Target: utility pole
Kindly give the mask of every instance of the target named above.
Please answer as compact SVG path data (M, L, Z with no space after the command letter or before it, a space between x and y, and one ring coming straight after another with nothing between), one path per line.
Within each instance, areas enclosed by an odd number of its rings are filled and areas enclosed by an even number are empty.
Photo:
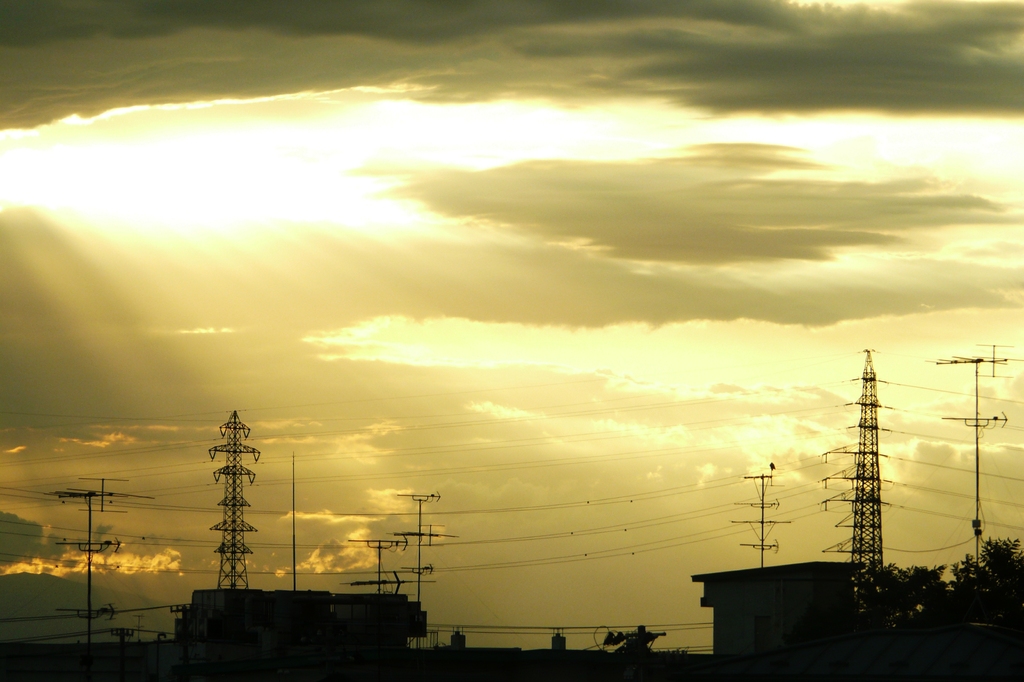
M976 577L980 566L980 548L982 533L982 527L980 517L981 508L980 493L980 441L982 432L986 429L993 428L998 424L1005 427L1007 420L1006 414L984 419L980 417L980 396L979 392L980 376L980 367L985 364L992 364L992 378L996 377L995 371L996 365L1004 365L1008 363L1009 358L996 358L997 345L992 345L992 358L978 356L968 357L955 356L951 359L935 361L937 365L974 364L975 386L975 412L973 417L948 417L947 420L962 421L965 425L974 429L975 441L975 518L971 521L976 543L975 560L975 569Z
M766 520L766 509L776 509L780 506L778 500L767 502L765 498L767 487L772 486L773 473L753 476L744 476L744 480L754 480L759 502L753 503L736 503L744 506L748 506L760 509L760 520L732 521L732 523L741 523L750 525L759 539L759 543L741 543L741 546L747 546L760 550L760 567L764 568L764 553L766 549L773 549L778 552L779 545L777 541L767 544L767 539L775 525L782 523L790 523L786 521ZM770 462L770 471L774 473L775 465Z
M92 633L92 621L102 615L113 615L113 607L106 607L96 610L92 609L92 575L93 555L103 552L113 546L115 554L121 546L120 540L105 540L93 543L92 536L93 501L97 499L101 500L99 512L105 512L106 500L115 497L129 497L151 499L151 497L110 492L105 490L105 480L123 481L121 479L101 479L101 490L79 489L70 489L48 493L61 499L63 504L68 499L85 500L87 515L87 542L61 542L56 544L75 546L86 555L87 565L87 607L84 613L80 610L73 609L79 617L84 617L87 621L87 633L86 653L81 662L85 670L86 682L91 682L93 658L91 653Z
M243 497L243 478L248 477L251 486L256 474L241 464L241 454L253 454L254 462L258 462L260 451L241 442L250 435L250 428L240 421L237 411L233 411L229 420L220 427L221 436L226 438L226 443L210 448L209 453L212 461L218 453L224 453L227 464L214 472L214 478L218 483L223 476L225 487L225 497L219 504L224 508L223 520L210 529L222 531L222 542L215 552L221 555L218 588L237 589L248 589L245 555L253 552L244 543L244 532L257 532L255 528L243 520L244 507L250 506Z
M861 379L862 389L861 397L855 404L860 406L859 433L858 445L854 451L854 466L824 480L826 487L829 480L842 479L851 481L851 488L825 501L826 510L829 502L848 502L852 505L851 513L835 526L844 528L852 519L852 537L824 551L850 552L851 562L863 569L875 571L883 566L881 478L880 477L878 435L879 430L877 412L880 406L877 393L877 379L874 369L870 350L865 350L865 363ZM848 448L839 451L849 452Z
M134 630L123 628L114 628L110 630L111 635L119 638L119 682L126 682L125 668L126 646L125 641L134 635Z

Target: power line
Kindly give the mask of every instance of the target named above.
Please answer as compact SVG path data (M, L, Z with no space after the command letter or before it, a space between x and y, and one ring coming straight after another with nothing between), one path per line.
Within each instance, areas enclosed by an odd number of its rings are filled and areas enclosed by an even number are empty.
M722 514L734 506L730 503L674 514L597 527L562 531L539 535L446 542L445 546L494 544L559 539L611 533L627 529L640 529ZM696 490L682 490L668 489L669 493L660 492L634 495L627 497L571 503L573 507L594 507L610 504L629 503L689 492L700 492L739 484L735 477L722 477L708 482ZM122 534L122 537L137 538L143 540L132 544L146 546L180 546L203 547L213 546L213 542L186 538L170 538ZM540 505L534 508L505 510L463 510L481 513L496 511L517 511L563 509L570 507L564 506ZM268 542L251 545L263 548L284 548L291 545L283 542L277 543ZM323 543L298 545L304 548L320 548ZM793 489L800 490L817 484L811 481ZM0 534L12 534L8 531L0 531ZM793 497L795 493L781 497ZM797 471L804 467L798 467L792 470ZM814 457L805 459L818 459Z
M906 384L890 381L879 381L882 383L894 386L923 390L934 392L973 398L975 394L962 392L910 384ZM991 401L1005 402L1017 404L1024 404L1024 401L1009 398L986 395L982 395L981 397Z
M503 562L463 566L445 567L436 570L443 572L454 572L508 568L534 567L641 554L656 551L728 537L745 531L722 532L721 529L710 529L704 531L658 540L577 554L524 560L513 562ZM213 569L195 569L181 568L167 569L155 568L146 571L153 573L211 574L217 572ZM305 575L354 575L362 573L358 571L323 571L305 573ZM278 571L249 571L249 573L261 575L277 575ZM810 508L817 508L817 503L793 509L791 513ZM793 519L804 518L813 514L804 514ZM809 482L799 487L807 487L815 483ZM718 534L699 538L713 533Z
M733 536L748 532L744 529L723 532L718 528L656 541L603 550L535 559L449 567L442 567L436 572L452 572L476 570L490 570L512 568L535 567L591 560L606 559L664 550L696 543ZM818 504L814 503L792 510L796 511L812 508L817 510ZM706 538L690 539L700 535L704 535L717 531L718 535ZM815 511L792 519L796 520L818 513Z
M781 436L775 439L753 438L737 440L714 446L679 445L666 448L634 450L616 453L525 460L485 465L481 464L413 470L396 470L366 474L346 474L316 477L318 482L379 480L396 476L405 478L447 474L479 473L525 469L534 469L602 462L662 457L680 452L701 453L713 452L731 448L736 445L751 442L763 443L780 441L809 440L834 437L834 433L823 432L813 433ZM205 489L192 486L178 486L171 488L150 489L146 492L187 491L197 491ZM261 486L283 485L288 481L282 478L265 481ZM632 433L627 435L617 437L631 437Z
M594 415L610 412L635 411L656 408L679 407L702 404L711 404L734 400L734 395L720 398L707 398L689 401L670 401L649 405L636 406L611 410L588 410L548 415L532 415L523 417L465 420L435 424L416 424L400 426L397 430L405 432L424 430L505 424ZM42 462L113 457L125 454L137 454L167 450L180 449L210 442L214 439L199 439L101 452L83 452L46 457L34 457L33 462ZM375 426L356 429L307 431L292 433L274 433L253 437L254 441L280 440L285 438L333 435L351 435L374 432ZM841 404L822 407L803 408L766 413L760 416L769 416L839 408ZM690 424L703 424L726 423L748 417L707 420ZM0 464L14 466L17 462L6 462ZM371 452L374 456L381 456L379 452Z
M954 519L962 521L966 521L968 517L960 515L908 506L893 503L890 506L894 508L946 518ZM989 521L989 526L995 526L1017 531L1021 532L1024 531L1024 527L1020 526L1016 526L1009 524Z
M971 537L961 542L943 547L932 549L915 550L886 547L885 550L901 553L932 553L956 548L962 546L971 542Z

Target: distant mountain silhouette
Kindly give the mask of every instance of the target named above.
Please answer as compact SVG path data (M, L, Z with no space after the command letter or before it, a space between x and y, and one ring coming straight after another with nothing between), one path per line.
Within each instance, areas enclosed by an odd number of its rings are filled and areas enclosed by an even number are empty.
M63 634L81 633L80 637L52 641L85 640L86 619L74 617L74 612L61 611L57 609L86 609L86 580L73 580L45 574L17 573L0 576L0 641L5 641ZM159 605L143 595L131 592L115 590L99 585L94 574L93 593L93 609L113 604L116 609L142 608ZM132 613L122 613L111 620L106 616L93 620L94 641L110 641L109 630L114 627L136 628L138 622ZM169 631L173 624L172 617L167 609L144 611L143 629ZM154 635L146 632L143 639L152 639ZM11 619L43 618L39 620L13 620Z

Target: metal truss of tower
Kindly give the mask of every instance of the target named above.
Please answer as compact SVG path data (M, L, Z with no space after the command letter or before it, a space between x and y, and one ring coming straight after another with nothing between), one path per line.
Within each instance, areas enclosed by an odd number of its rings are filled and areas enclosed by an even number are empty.
M858 448L855 454L855 467L853 509L853 536L851 546L851 561L871 570L881 569L883 563L881 500L881 484L879 464L878 427L877 413L879 406L877 394L877 382L870 351L865 351L866 358L862 379L862 395L857 403L860 407L859 436Z
M249 436L250 430L239 418L237 411L233 411L230 419L220 427L221 434L227 441L223 444L210 448L209 453L213 461L218 453L224 453L226 462L224 466L214 472L215 482L224 479L225 495L219 504L224 510L223 520L210 529L222 531L222 542L215 552L221 555L218 588L248 589L245 555L253 553L244 543L244 533L257 530L243 520L243 509L249 505L243 497L243 480L247 477L251 485L255 478L255 473L243 466L241 460L242 453L253 454L255 463L259 459L260 451L241 442Z
M827 480L839 478L851 480L851 488L825 502L839 501L852 503L851 514L836 526L840 527L852 527L852 537L825 551L850 552L852 562L870 570L882 568L883 560L881 510L882 505L879 460L877 411L880 406L877 395L877 382L870 351L865 350L866 358L862 379L862 395L855 404L860 405L859 441L854 452L854 463L852 467ZM841 452L851 451L845 448Z

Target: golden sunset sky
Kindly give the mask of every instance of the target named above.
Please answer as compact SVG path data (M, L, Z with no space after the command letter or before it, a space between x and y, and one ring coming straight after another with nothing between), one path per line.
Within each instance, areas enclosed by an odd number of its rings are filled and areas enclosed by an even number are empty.
M546 635L478 634L472 626L664 626L659 646L706 648L711 618L690 575L757 566L752 529L736 522L757 516L752 476L777 468L770 497L779 549L765 564L847 559L822 551L849 537L842 504L821 505L845 485L820 481L850 465L849 456L822 454L855 442L864 349L873 349L881 403L885 560L899 564L950 564L972 550L974 435L955 418L974 415L972 367L934 364L951 356L1024 357L1024 2L799 3L750 0L349 2L40 0L2 4L0 46L0 571L82 575L81 555L55 542L84 536L85 514L44 494L112 478L109 488L140 496L95 520L102 535L125 543L95 581L169 604L189 601L191 589L216 587L221 493L208 452L232 410L238 410L262 454L247 492L251 587L291 589L291 457L296 456L299 588L344 591L375 568L375 556L352 541L415 529L415 505L399 494L439 492L425 520L452 537L423 552L435 569L422 600L433 624L467 626L470 644L546 646ZM1009 425L983 435L981 488L986 536L1019 537L1024 531L1024 364L1012 361L981 382L982 416L1007 414ZM416 565L408 551L384 555L388 572ZM592 646L588 633L570 635L571 647Z

